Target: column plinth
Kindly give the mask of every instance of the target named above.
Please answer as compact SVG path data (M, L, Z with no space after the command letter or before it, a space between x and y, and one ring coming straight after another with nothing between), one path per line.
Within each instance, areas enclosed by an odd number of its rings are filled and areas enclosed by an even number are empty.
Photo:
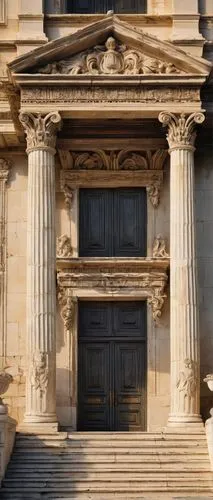
M173 426L197 424L201 423L200 410L200 353L199 320L198 288L195 240L195 234L194 181L194 144L196 135L195 124L204 122L204 115L200 113L195 113L187 117L183 114L178 116L166 112L160 114L159 119L168 129L167 139L169 144L171 160L170 173L170 296L170 335L171 369L171 403L168 424Z
M44 117L27 113L21 113L20 120L25 130L27 138L28 168L28 213L27 236L27 366L28 370L26 386L26 410L24 422L27 426L35 426L39 424L45 428L45 424L57 424L56 409L56 339L55 324L56 302L55 267L56 258L55 211L55 163L54 159L55 151L56 132L60 124L61 119L59 113L50 113Z

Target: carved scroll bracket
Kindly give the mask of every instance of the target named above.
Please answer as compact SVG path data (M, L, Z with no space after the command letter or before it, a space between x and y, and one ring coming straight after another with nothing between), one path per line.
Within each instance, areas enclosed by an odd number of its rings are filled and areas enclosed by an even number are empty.
M162 181L157 178L153 178L151 183L146 187L148 196L150 201L154 208L157 208L160 202L160 192L162 185Z
M65 207L68 213L68 215L71 215L72 206L74 197L74 191L70 185L65 181L64 177L62 177L61 182L61 187L62 191L64 194Z
M152 307L152 311L154 322L158 323L160 317L161 317L164 304L165 300L167 296L164 292L165 288L165 283L163 286L157 287L153 287L151 290L151 295L148 299L148 304Z
M74 296L70 294L70 290L68 288L60 287L59 288L58 295L58 299L61 309L60 313L64 324L64 328L66 332L71 331L73 326L75 314L75 307L77 300Z

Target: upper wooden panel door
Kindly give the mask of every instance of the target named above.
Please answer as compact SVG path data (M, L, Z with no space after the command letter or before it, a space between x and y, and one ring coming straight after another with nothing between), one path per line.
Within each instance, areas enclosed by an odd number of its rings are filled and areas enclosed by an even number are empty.
M67 0L67 11L69 12L86 14L87 13L107 13L108 10L113 10L118 13L130 13L134 14L141 13L146 13L146 0Z
M132 257L146 256L146 228L147 224L146 205L146 190L143 188L122 188L118 189L80 189L80 200L79 255L82 256L113 257L111 256L123 257L127 256Z
M78 430L97 430L140 431L145 430L146 402L146 303L142 302L81 302L79 309L79 343L78 366Z

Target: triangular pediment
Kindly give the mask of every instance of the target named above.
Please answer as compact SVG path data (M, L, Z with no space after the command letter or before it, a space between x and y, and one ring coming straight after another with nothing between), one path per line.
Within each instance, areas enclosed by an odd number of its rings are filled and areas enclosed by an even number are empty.
M67 36L47 43L43 46L15 59L9 66L11 73L25 74L68 75L116 75L120 74L127 75L145 75L149 74L168 75L190 74L207 76L210 72L212 65L204 59L193 56L176 47L171 43L162 41L120 20L115 16L108 17Z

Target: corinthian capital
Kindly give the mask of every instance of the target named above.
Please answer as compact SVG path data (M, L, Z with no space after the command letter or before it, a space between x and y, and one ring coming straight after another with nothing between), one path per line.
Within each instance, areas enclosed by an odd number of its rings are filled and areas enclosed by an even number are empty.
M43 116L39 113L35 113L21 112L19 118L22 125L25 131L26 136L27 140L27 153L35 149L44 148L50 148L54 152L56 141L56 134L58 129L59 131L61 124L61 115L57 112L53 112L49 113L45 116Z
M187 116L183 113L176 115L170 112L161 112L159 115L159 120L163 125L164 127L168 127L167 139L170 149L183 148L193 148L194 146L196 135L196 129L195 131L196 124L201 124L205 119L204 113L200 112L192 113L191 115Z

